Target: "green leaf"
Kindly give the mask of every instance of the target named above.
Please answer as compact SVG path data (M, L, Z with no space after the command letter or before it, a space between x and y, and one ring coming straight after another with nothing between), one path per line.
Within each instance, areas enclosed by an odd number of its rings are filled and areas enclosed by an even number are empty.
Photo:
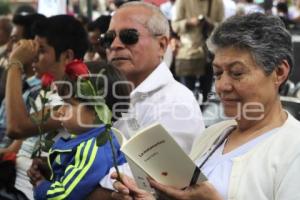
M51 114L50 110L49 109L44 117L44 122L45 122L49 119Z
M55 106L51 109L54 111L58 111L58 110L61 106L62 105L59 105Z
M98 75L96 79L96 87L97 95L98 95L102 96L104 91L103 92L103 85L105 84L101 83L100 82L100 81L103 82L103 75L105 71L105 69L101 69L98 74ZM101 88L98 87L102 86Z
M41 101L42 99L42 104L45 105L48 101L49 100L45 97L42 97Z
M32 97L29 97L29 103L31 107L32 109L33 107L34 112L38 112L38 111L35 101Z
M29 115L30 118L33 123L37 125L41 123L41 121L37 116L33 115Z
M80 95L81 95L85 97L95 97L96 95L96 93L90 81L88 80L82 80L78 83L76 84L79 84Z
M106 144L109 139L109 131L105 130L105 132L98 135L96 139L97 145L99 147L104 146L102 145Z
M99 105L95 105L95 110L99 119L100 119L103 124L109 124L109 125L111 124L112 114L110 110L106 104L103 104Z
M50 152L49 151L54 143L56 143L52 140L45 140L43 145L42 146L42 151L46 152Z
M41 93L37 96L40 98L42 104L43 95Z

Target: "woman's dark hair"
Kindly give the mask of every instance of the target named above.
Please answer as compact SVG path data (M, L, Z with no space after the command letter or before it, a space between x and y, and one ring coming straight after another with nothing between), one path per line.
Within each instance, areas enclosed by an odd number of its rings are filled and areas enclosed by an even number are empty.
M102 15L95 20L89 23L87 27L88 29L88 31L94 31L98 29L101 33L103 33L107 32L110 23L111 17L110 15Z
M44 15L35 13L36 14L20 15L18 14L14 16L12 20L13 24L23 27L23 39L33 39L35 35L32 29L35 23L37 23L46 19L46 18Z
M122 112L127 112L129 105L129 100L130 88L128 83L125 78L119 70L112 65L105 62L94 61L92 62L88 62L86 63L90 71L89 79L96 90L104 90L100 93L104 94L104 98L105 102L113 114L113 121L117 120L121 115ZM70 87L65 84L61 87L58 88L58 94L61 96L66 96L71 97L81 102L85 103L89 103L94 104L101 103L99 97L93 98L95 99L78 97L77 92L77 82L71 79L66 74L63 80L71 82L72 88L70 91ZM88 105L88 109L94 110L94 105ZM97 75L98 76L103 77L97 80Z

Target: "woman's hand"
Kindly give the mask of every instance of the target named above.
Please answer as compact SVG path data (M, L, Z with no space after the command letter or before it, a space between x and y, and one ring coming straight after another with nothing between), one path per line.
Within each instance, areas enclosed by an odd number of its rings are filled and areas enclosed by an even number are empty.
M112 198L114 199L127 200L155 200L154 196L146 191L138 188L134 180L129 177L125 175L121 175L122 180L123 184L119 181L114 182L113 186L117 191L116 193L115 190L112 194ZM117 179L117 173L114 172L111 176L112 179Z
M149 180L151 186L171 199L198 200L222 200L222 198L218 192L216 190L213 185L206 181L187 188L183 190L179 189L169 186L163 185L159 183L152 179Z

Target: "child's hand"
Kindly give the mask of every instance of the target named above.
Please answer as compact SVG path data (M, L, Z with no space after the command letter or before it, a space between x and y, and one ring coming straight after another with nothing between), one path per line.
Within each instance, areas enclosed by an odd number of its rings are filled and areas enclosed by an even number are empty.
M30 179L30 181L33 186L38 186L42 181L46 179L42 174L41 170L40 172L40 168L39 166L43 165L43 163L42 159L38 158L34 158L31 166L30 169L27 170L27 174Z

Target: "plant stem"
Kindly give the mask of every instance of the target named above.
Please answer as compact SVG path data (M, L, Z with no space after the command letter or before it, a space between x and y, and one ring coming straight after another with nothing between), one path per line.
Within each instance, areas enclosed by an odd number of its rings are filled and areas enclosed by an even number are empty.
M116 153L115 148L112 141L111 132L111 128L109 127L107 127L106 130L110 144L113 156L113 161L114 167L116 171L117 175L117 180L121 182L122 182L122 181L118 167L116 157L117 156Z
M41 157L41 153L42 141L41 143L42 137L42 130L41 125L38 125L39 135L38 151L37 157L41 158L39 157Z
M44 95L41 100L42 108L42 114L40 123L38 127L39 133L39 140L38 153L38 157L41 157L42 145L42 141L43 127L45 119L45 102L47 91L46 89L44 92Z

